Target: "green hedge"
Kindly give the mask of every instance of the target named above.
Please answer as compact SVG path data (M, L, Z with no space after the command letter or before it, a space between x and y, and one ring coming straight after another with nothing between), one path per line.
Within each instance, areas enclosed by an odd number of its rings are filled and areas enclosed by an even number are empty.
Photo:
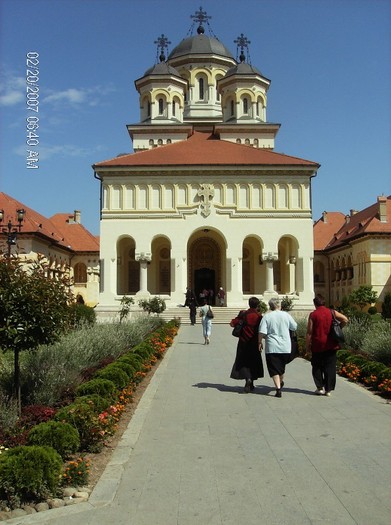
M9 508L14 508L25 502L33 500L42 500L55 495L60 483L63 463L61 457L53 448L44 446L20 446L9 450L0 455L0 499L7 502Z

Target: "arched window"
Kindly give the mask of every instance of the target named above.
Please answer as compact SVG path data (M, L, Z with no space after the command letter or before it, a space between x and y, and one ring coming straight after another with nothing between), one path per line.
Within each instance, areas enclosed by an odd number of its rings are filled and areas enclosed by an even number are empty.
M173 116L176 116L176 101L174 100L172 104L172 112Z
M244 114L248 114L248 100L249 99L245 98L243 100L243 112Z
M234 116L234 102L232 99L230 103L231 116Z
M204 80L201 76L198 81L199 93L199 98L200 100L204 100L205 96Z
M74 268L74 280L76 284L85 284L87 281L87 269L85 264L83 263L77 263Z
M159 115L163 115L164 111L164 102L163 98L161 98L158 100L159 108Z
M150 101L148 101L147 106L147 116L150 117L151 115L151 105Z

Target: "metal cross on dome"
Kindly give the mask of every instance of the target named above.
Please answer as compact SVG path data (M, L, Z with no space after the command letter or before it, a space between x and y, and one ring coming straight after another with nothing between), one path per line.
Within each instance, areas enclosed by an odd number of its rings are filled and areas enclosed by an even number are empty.
M237 50L240 46L241 53L240 56L240 60L242 63L245 59L244 49L246 48L247 49L247 53L248 55L249 44L251 44L251 41L245 36L241 33L234 42L237 46Z
M168 39L164 34L160 34L162 35L156 39L153 43L157 45L157 51L158 51L160 47L160 60L163 61L165 60L165 49L172 43Z
M197 10L194 15L191 15L191 17L194 21L198 21L201 26L203 22L207 22L207 20L212 18L211 16L207 15L207 13L205 10L204 12L201 6L198 12Z

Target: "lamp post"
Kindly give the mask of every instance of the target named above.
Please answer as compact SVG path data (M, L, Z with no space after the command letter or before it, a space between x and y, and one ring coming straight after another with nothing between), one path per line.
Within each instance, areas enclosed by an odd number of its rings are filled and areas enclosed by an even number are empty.
M11 219L9 219L6 226L1 226L1 231L7 238L7 244L8 248L7 253L8 260L10 260L11 254L11 247L16 244L17 234L20 233L25 214L26 213L24 209L17 209L16 212L17 224L12 224ZM4 210L0 209L0 224L4 219Z

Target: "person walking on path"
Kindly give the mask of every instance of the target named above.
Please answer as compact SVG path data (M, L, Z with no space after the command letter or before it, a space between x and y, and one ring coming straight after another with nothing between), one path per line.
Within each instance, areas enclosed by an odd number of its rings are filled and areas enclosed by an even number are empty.
M203 332L204 342L205 345L210 343L210 339L212 327L212 316L211 318L209 312L213 312L212 311L209 304L208 306L208 302L206 298L205 299L204 297L203 304L200 309L200 314L199 314L202 319L202 328Z
M337 351L340 347L339 343L334 340L330 335L330 331L332 322L332 312L330 308L325 307L325 299L319 294L313 299L315 310L309 316L307 327L306 340L306 351L311 353L312 376L316 387L315 394L330 396L336 385L336 373ZM334 311L335 318L341 323L341 327L345 326L348 322L348 318L339 312Z
M272 298L269 302L270 312L264 315L261 321L259 329L258 340L260 350L263 349L262 339L264 338L266 342L265 355L266 353L266 361L269 374L273 381L276 389L275 397L282 397L282 389L284 385L284 377L286 364L290 361L291 345L290 330L294 332L297 328L297 323L287 311L281 311L279 299Z
M189 312L191 325L195 325L196 323L196 313L198 304L194 293L192 291L192 294L191 294L188 306L189 306Z
M234 327L241 322L244 322L237 345L236 357L230 375L231 379L245 380L244 392L247 393L254 390L254 380L264 377L264 371L262 357L258 347L258 330L262 317L258 309L260 304L259 298L251 297L248 302L249 308L245 311L239 312L238 316L230 321L230 326Z

